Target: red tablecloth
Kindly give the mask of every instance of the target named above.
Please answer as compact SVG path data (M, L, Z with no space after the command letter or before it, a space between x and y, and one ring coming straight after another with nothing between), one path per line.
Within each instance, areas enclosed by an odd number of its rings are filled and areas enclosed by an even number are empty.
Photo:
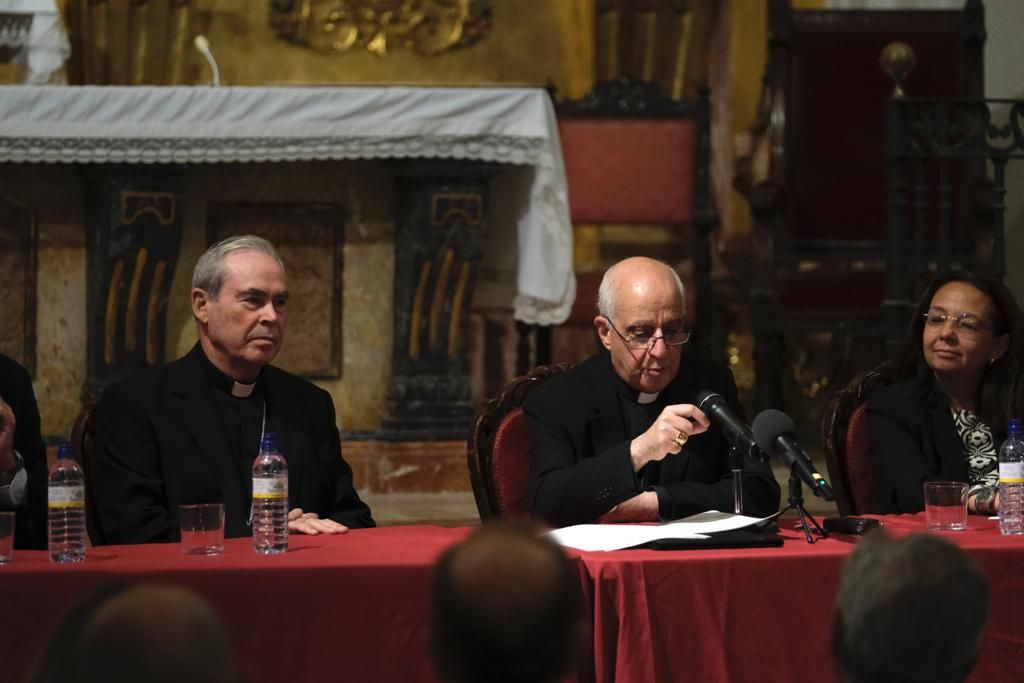
M792 521L783 521L783 548L748 548L731 550L629 551L576 553L583 562L594 619L594 677L598 682L745 681L755 682L774 681L819 683L835 680L830 652L832 612L843 562L858 538L839 534L809 546L801 533L792 531ZM971 516L967 531L943 533L977 560L991 583L993 600L990 619L983 639L980 662L969 680L979 683L1024 682L1024 537L1002 537L995 521ZM885 527L896 536L924 530L923 514L883 517Z
M228 540L224 556L212 557L182 556L178 544L92 548L82 565L53 566L42 552L17 551L14 562L0 568L0 663L4 680L17 681L65 608L90 589L113 578L158 580L191 587L207 597L220 612L252 681L435 681L426 650L430 568L442 550L464 537L469 530L418 526L358 530L336 537L293 537L291 551L280 557L255 556L247 539ZM857 539L839 536L807 546L802 535L784 529L785 547L717 550L574 552L595 625L593 659L581 670L580 681L806 681L816 683L833 680L829 644L832 610L842 563ZM1024 682L1024 538L1003 538L991 520L971 517L968 531L944 534L978 559L993 587L992 615L983 640L981 659L971 680L980 683ZM885 517L886 527L896 535L924 529L922 516Z
M427 651L430 568L443 549L463 538L469 530L414 526L356 530L337 536L292 536L288 553L277 556L256 556L248 539L228 539L223 556L183 556L178 543L90 548L86 561L79 565L52 565L43 551L16 551L14 562L0 568L0 668L2 681L18 681L63 611L88 589L118 578L160 581L189 587L204 595L221 614L252 683L291 681L434 681Z

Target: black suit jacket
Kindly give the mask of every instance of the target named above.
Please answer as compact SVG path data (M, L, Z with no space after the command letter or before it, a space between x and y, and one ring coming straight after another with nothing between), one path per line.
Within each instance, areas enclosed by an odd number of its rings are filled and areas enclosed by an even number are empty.
M25 498L21 506L16 509L15 547L27 549L45 549L47 545L47 473L46 450L41 437L40 417L29 374L16 361L0 353L0 397L11 406L16 422L13 447L23 456L27 479Z
M95 457L94 492L101 543L135 543L179 540L177 509L180 504L221 502L225 504L225 536L234 537L252 534L247 524L251 501L233 463L229 443L221 425L209 384L201 365L199 344L184 358L112 384L102 395ZM317 513L351 527L374 526L370 511L353 489L351 469L343 459L331 395L310 382L268 365L262 372L269 416L267 431L277 433L281 453L289 464L289 506Z
M874 391L867 401L867 411L872 458L876 479L875 513L915 513L924 510L923 483L930 480L969 481L968 467L963 445L955 426L948 402L933 386L922 392L920 380L910 379Z
M529 395L524 406L534 441L529 480L534 514L555 526L593 522L616 505L642 492L630 458L630 438L615 382L616 378L608 352L602 352L568 371L554 377ZM663 518L676 518L712 509L727 511L733 510L732 479L728 461L729 446L720 429L713 425L707 432L690 438L680 453L661 460L657 485L664 488L666 500L659 496L660 513ZM732 373L725 367L683 357L678 373L664 391L667 404L694 403L698 392L705 389L721 394L738 414L742 414ZM781 491L768 464L747 462L744 466L744 513L762 516L778 511Z

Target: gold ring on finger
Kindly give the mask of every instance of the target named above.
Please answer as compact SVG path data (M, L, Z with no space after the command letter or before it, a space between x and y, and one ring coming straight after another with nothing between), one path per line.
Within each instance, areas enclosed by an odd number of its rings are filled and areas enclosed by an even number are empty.
M675 443L681 447L685 444L688 439L688 434L681 431L677 431L677 433L674 439Z

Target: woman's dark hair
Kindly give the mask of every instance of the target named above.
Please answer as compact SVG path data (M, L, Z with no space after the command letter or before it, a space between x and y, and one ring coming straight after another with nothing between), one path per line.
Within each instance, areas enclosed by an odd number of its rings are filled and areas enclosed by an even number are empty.
M1010 418L1024 416L1024 380L1021 376L1024 357L1024 320L1012 293L1000 280L990 276L961 271L936 278L925 290L910 320L902 354L896 370L896 380L916 378L920 381L922 393L926 393L933 385L934 375L924 358L923 345L924 316L929 309L935 294L944 285L955 282L966 284L983 293L988 299L991 308L993 333L997 336L1006 334L1010 336L1009 346L1004 354L985 369L975 404L975 411L993 430L1001 432Z

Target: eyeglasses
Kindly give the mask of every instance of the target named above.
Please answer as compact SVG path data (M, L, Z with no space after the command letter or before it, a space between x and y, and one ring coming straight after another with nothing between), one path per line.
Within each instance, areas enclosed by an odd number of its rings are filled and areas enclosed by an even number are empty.
M922 316L926 326L935 329L944 328L948 321L952 321L955 330L966 337L976 337L989 327L977 317L969 313L962 313L955 315L947 314L937 310L930 310Z
M619 332L609 319L605 318L610 326L629 348L634 349L650 349L658 340L662 340L668 346L679 346L686 343L691 336L691 332L682 327L677 328L673 326L667 329L662 329L663 334L659 336L644 333L638 334L630 334L628 337Z

